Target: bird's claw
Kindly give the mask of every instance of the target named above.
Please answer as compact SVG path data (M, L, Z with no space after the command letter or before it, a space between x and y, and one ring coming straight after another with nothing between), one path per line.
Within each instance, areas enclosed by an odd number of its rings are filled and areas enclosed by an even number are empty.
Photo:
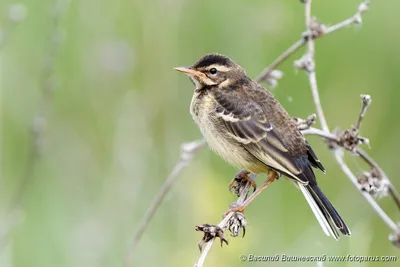
M243 231L242 237L244 237L246 232L246 230L247 222L243 213L237 212L230 218L230 219L228 222L228 229L230 230L231 234L231 236L235 237L238 236L239 232L242 227Z
M240 194L242 189L246 186L247 182L249 182L253 188L254 189L253 192L256 190L257 186L254 180L249 177L250 172L246 171L239 171L241 172L237 173L228 185L228 187L230 192L236 194L238 197Z

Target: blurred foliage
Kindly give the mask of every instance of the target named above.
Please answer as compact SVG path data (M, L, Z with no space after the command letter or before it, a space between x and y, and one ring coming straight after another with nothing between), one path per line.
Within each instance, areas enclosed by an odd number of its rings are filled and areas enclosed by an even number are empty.
M0 253L0 266L86 266L121 266L139 221L170 171L178 160L180 143L201 137L188 112L193 86L184 75L173 72L173 67L192 63L205 53L218 52L228 55L243 66L251 78L256 75L299 37L305 26L303 6L298 1L264 0L216 1L152 0L148 1L130 0L101 1L95 0L72 0L59 17L59 26L51 16L55 0L20 1L27 13L25 19L15 26L5 40L0 52L1 66L2 173L0 183L0 224L2 233L13 222L7 243ZM399 1L372 1L371 9L363 17L364 23L322 38L316 42L317 74L322 102L330 127L346 128L354 123L360 108L360 93L371 94L373 102L361 127L361 134L370 138L372 148L369 152L384 169L398 189L397 168L400 128L398 124L400 71ZM230 244L222 249L214 245L205 266L243 266L239 259L240 254L272 255L285 253L291 255L400 255L388 240L389 230L339 169L320 138L310 137L310 141L327 169L327 174L318 173L320 185L340 212L352 231L353 236L336 241L324 235L299 191L282 178L253 203L246 212L249 224L245 238L229 238ZM191 266L198 258L197 242L202 236L193 229L195 224L219 222L222 213L235 198L227 191L227 184L236 171L206 148L183 173L149 226L138 249L134 263L138 266ZM315 112L306 76L293 68L292 62L303 54L301 50L279 68L286 74L273 92L292 116L304 117ZM313 5L313 14L326 24L333 24L353 14L360 0L316 1ZM41 138L41 154L34 161L32 170L25 174L26 167L32 156L29 151L32 143L31 127L37 110L42 110L46 119L45 130ZM6 216L9 204L21 181L28 178L27 189L12 220ZM12 0L2 0L0 4L1 31L9 27L10 7L18 3ZM44 68L50 50L58 43L59 49L54 58L54 76ZM358 175L367 167L355 157L347 154L346 158ZM389 199L381 199L381 203L393 219L398 220L398 212ZM44 101L43 91L47 78L51 79L52 94ZM397 266L398 263L363 263L356 266ZM352 266L356 263L325 263L325 266ZM286 265L316 266L307 262ZM273 267L277 263L262 263Z

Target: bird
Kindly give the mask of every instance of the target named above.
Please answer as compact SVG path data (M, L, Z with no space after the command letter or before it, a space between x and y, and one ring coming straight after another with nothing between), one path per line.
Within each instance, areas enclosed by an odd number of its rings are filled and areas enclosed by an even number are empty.
M351 235L349 229L337 211L319 187L317 183L313 168L318 168L325 173L325 169L309 144L298 128L296 123L275 97L257 82L248 77L244 69L228 57L217 53L211 53L202 57L194 64L188 67L177 67L174 69L189 76L195 87L190 106L190 112L210 148L226 161L235 167L244 171L242 172L247 180L252 181L247 174L267 174L267 180L239 207L233 210L241 212L254 198L282 175L294 182L303 194L316 218L326 235L339 239L339 231L344 235Z

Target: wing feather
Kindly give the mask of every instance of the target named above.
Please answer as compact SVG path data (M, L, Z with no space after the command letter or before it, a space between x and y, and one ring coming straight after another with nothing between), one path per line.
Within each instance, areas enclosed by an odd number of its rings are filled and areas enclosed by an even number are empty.
M228 105L224 107L226 100L220 102L215 111L220 121L220 125L224 126L230 136L240 143L250 153L259 160L268 166L304 184L308 183L308 178L301 174L302 172L301 166L299 166L295 157L293 157L285 145L279 132L274 127L261 107L254 101L248 101L239 106Z

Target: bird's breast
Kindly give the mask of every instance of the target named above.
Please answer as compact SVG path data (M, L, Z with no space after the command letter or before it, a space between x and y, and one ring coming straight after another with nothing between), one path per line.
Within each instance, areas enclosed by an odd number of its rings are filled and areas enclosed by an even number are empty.
M200 129L210 148L226 161L232 165L240 169L246 169L257 173L266 171L266 166L262 164L257 160L235 140L229 135L225 129L225 126L221 125L220 120L216 114L216 103L211 95L201 95L195 92L191 104L190 111L194 120Z

